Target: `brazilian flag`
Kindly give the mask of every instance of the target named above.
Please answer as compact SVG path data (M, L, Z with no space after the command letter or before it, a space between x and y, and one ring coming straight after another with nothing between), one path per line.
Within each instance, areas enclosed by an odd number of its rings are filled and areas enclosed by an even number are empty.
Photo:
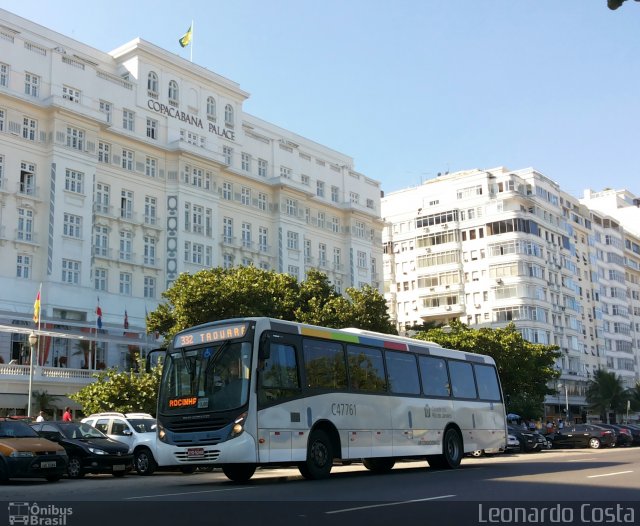
M185 47L191 42L192 38L192 24L187 31L179 40L179 43L183 49Z

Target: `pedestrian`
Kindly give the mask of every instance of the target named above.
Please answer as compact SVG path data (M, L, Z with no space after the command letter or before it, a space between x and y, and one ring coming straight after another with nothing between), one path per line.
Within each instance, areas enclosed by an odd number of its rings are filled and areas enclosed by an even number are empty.
M561 418L559 419L558 420L558 429L561 430L564 428L564 422Z
M39 413L39 414L36 419L36 422L42 422L46 420L46 417L45 419L46 414L45 412L41 410Z
M72 420L72 416L70 407L66 406L65 409L63 416L63 421L66 422L71 422Z

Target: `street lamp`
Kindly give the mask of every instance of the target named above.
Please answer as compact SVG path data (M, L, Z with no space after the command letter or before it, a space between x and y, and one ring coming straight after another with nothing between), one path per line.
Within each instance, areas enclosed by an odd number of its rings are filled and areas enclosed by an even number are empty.
M566 383L564 384L561 383L557 385L558 389L560 389L564 387L565 393L565 419L566 421L569 417L569 413L568 392L568 387ZM560 395L560 393L558 393L558 398Z
M30 357L29 380L28 403L28 412L27 416L30 417L32 416L32 395L33 375L34 367L35 351L38 340L37 335L32 331L28 338L30 349Z

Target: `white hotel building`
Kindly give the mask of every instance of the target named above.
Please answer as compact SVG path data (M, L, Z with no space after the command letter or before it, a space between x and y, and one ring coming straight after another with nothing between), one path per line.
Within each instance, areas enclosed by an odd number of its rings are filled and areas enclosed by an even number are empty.
M42 320L34 389L56 395L74 391L91 380L92 368L128 365L130 345L154 346L145 335L145 312L155 309L163 292L180 274L218 266L249 265L291 274L303 281L307 269L319 268L338 289L366 284L382 289L378 268L382 259L379 183L355 171L350 157L245 113L242 105L249 96L236 83L139 38L111 52L102 52L0 9L0 386L0 409L25 409L27 402L26 338L33 328L33 303L42 283ZM95 334L97 301L103 313L103 329ZM98 350L86 356L78 342L84 339ZM125 310L130 327L124 332Z
M445 322L456 318L473 327L502 327L513 320L526 340L560 346L561 356L556 364L562 375L554 387L558 395L546 398L546 414L559 416L568 411L573 419L585 415L585 385L597 367L606 368L621 376L626 387L633 387L639 379L640 335L640 214L638 200L625 191L594 194L588 191L582 201L562 191L557 184L533 169L511 170L500 167L488 170L474 170L442 175L419 186L387 194L382 200L385 292L391 316L401 332L425 322Z

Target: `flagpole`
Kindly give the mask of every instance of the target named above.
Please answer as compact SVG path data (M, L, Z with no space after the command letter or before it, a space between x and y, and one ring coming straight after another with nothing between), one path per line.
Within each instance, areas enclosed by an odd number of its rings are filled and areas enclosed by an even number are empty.
M38 296L40 299L40 304L38 312L38 335L40 335L41 325L42 300L42 293L41 295L42 287L42 283L41 281L39 288ZM40 342L42 338L39 337L37 343L37 362L40 366L40 350L41 344Z
M190 58L190 62L193 62L193 46L194 46L193 42L194 30L193 20L192 18L191 27L191 33Z

